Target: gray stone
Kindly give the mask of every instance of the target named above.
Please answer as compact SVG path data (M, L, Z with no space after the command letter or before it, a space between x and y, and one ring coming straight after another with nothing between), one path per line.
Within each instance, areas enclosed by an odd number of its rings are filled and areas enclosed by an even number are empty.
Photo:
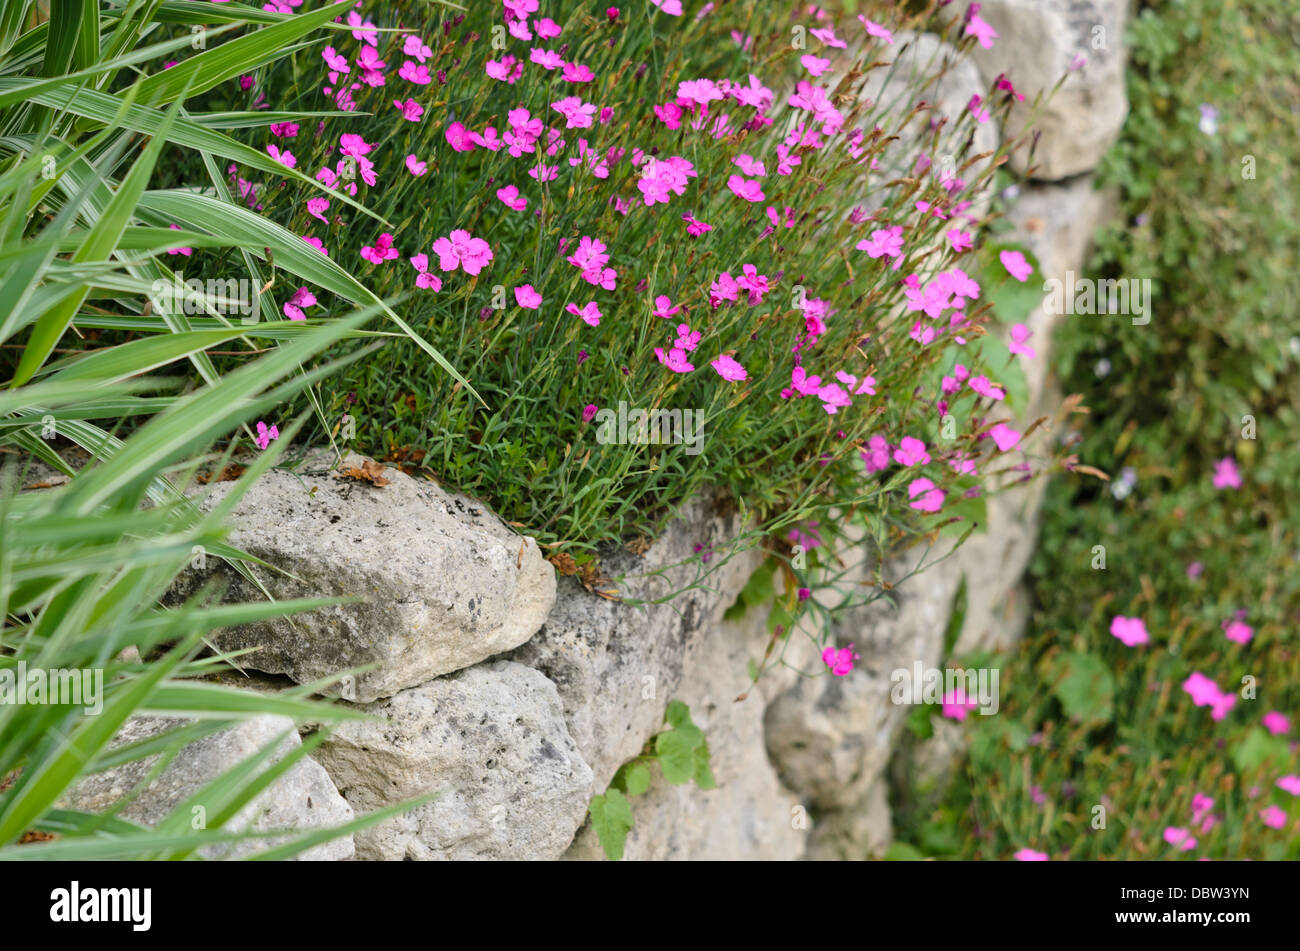
M177 806L212 781L267 746L280 734L288 734L274 753L258 767L259 774L302 743L290 718L281 716L260 715L183 746L169 765L122 810L121 817L148 826L155 826ZM230 832L287 830L299 833L346 824L354 818L353 810L341 797L324 770L310 757L304 757L237 813L223 828ZM104 812L133 791L161 759L158 755L128 763L84 778L66 794L62 807L87 812ZM113 748L154 737L192 721L174 718L140 717L128 721L111 744ZM289 840L292 836L204 846L197 851L206 858L240 859ZM301 860L342 860L354 857L353 836L347 835L309 848L296 857Z
M861 800L850 807L836 810L814 818L805 859L817 861L858 861L881 857L893 840L890 810L887 795L887 782L882 778L875 782Z
M356 833L357 858L376 860L497 859L556 859L564 852L584 818L592 792L592 773L569 734L555 686L536 671L510 661L492 661L443 677L360 708L378 719L343 723L317 750L317 757L345 797L359 815L440 790L439 799Z
M971 55L987 85L1004 72L1026 99L1014 106L1003 130L1008 138L1016 138L1027 127L1039 136L1031 154L1027 147L1012 151L1009 164L1016 171L1026 173L1032 160L1035 179L1054 181L1094 169L1117 138L1128 108L1125 88L1123 34L1129 0L983 0L979 15L1000 34L988 51L976 44ZM1033 102L1040 93L1046 97L1064 76L1064 82L1036 115ZM953 4L945 9L949 17L963 17L967 4ZM1086 57L1087 63L1079 70L1069 70L1077 54Z
M765 644L764 619L756 610L737 622L726 622L701 630L688 651L685 674L673 697L686 703L709 745L717 788L705 791L690 783L675 787L665 782L656 767L652 767L653 781L647 793L629 800L635 823L626 841L624 860L793 860L803 854L806 824L797 797L781 787L764 747L763 720L765 700L761 690L749 690L748 660L757 660ZM588 824L580 833L565 858L591 860L605 857L593 829Z
M219 632L213 639L222 650L258 648L237 663L307 683L368 664L374 667L343 680L339 692L347 699L368 703L519 646L537 630L555 602L555 573L532 539L516 534L482 505L390 468L383 473L390 483L381 487L340 477L321 464L327 457L316 453L299 474L276 470L262 477L241 500L230 522L230 543L288 573L257 571L276 599L346 595L359 601ZM262 596L215 557L206 562L230 581L229 599L252 602ZM204 571L189 571L172 594L183 597L207 579ZM205 507L224 497L232 483L216 483ZM343 461L344 469L363 462L355 456Z

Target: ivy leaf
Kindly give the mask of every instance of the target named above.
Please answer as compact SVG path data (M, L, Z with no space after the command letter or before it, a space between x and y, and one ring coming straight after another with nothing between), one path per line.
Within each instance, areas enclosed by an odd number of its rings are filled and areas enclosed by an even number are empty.
M589 811L593 825L606 857L613 861L618 861L622 858L627 836L634 822L630 807L626 799L618 789L611 788L603 795L594 797L589 806Z
M1056 685L1054 691L1068 717L1085 725L1108 723L1113 715L1114 677L1105 663L1094 655L1073 652L1064 657L1058 670L1063 670L1064 676Z

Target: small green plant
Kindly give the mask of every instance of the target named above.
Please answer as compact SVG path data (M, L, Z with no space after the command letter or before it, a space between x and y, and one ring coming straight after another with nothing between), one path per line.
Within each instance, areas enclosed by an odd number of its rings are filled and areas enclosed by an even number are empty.
M664 780L674 786L693 781L702 790L717 788L711 769L708 744L702 732L691 720L689 708L684 702L674 700L668 704L664 720L670 727L651 738L642 754L621 766L604 794L594 797L589 806L591 822L606 856L615 862L622 859L627 836L635 823L629 798L643 795L650 787L652 780L651 766L657 763Z

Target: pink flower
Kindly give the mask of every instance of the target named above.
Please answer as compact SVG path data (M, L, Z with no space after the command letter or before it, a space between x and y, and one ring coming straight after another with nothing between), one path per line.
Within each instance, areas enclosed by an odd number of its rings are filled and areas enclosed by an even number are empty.
M682 219L688 223L687 231L688 235L695 237L712 230L712 226L704 222L698 220L688 215L683 215Z
M833 675L839 677L845 676L853 670L854 661L861 656L852 650L854 644L850 644L845 648L836 649L832 646L827 646L822 653L822 659Z
M267 152L274 160L289 168L294 168L296 165L296 160L292 153L286 150L282 151L276 145L272 144L267 146Z
M575 63L567 62L563 64L562 73L562 79L567 82L578 84L590 82L595 78L594 74L588 66Z
M1261 721L1265 728L1273 735L1281 735L1287 733L1290 728L1290 723L1288 718L1280 712L1276 711L1272 711L1264 716Z
M734 164L746 175L761 177L767 173L764 164L748 154L741 154L733 160Z
M448 237L440 237L434 242L432 249L439 257L439 268L444 271L453 271L458 267L463 268L467 274L477 275L492 261L493 255L488 243L481 239L472 237L468 231L462 229L452 230Z
M542 18L536 22L536 30L540 39L549 39L557 37L562 34L562 27L558 25L555 21L549 18Z
M421 253L410 258L410 262L418 272L416 283L417 287L432 290L436 292L441 290L442 282L440 277L428 271L428 258L426 254Z
M429 58L432 54L431 49L418 37L414 35L407 35L404 39L404 44L402 50L403 55L414 58L421 62Z
M1289 774L1276 780L1276 786L1284 791L1289 793L1294 796L1300 796L1300 775Z
M307 319L303 309L316 305L317 299L313 293L306 287L299 287L289 300L284 303L283 312L290 320L301 321Z
M1232 457L1226 457L1216 462L1212 482L1214 489L1232 488L1236 489L1241 487L1242 483L1235 461Z
M1287 817L1286 813L1281 809L1273 804L1264 809L1259 813L1260 817L1266 826L1275 829L1281 829L1285 826Z
M599 326L602 314L596 302L592 301L584 305L580 308L576 305L572 303L566 304L566 311L579 317L590 326L595 327Z
M188 247L181 247L183 248L167 249L166 253L169 255L193 256L193 249ZM182 230L178 224L172 224L168 226L172 230Z
M1011 353L1023 355L1032 360L1036 355L1036 351L1025 344L1032 334L1028 326L1022 323L1018 323L1012 326L1010 334L1011 338L1008 348Z
M1171 827L1164 828L1163 837L1167 843L1176 847L1181 851L1190 851L1196 847L1197 841L1185 827Z
M762 202L765 198L759 179L748 180L737 174L733 174L728 178L727 186L734 194L751 202Z
M399 69L399 75L401 78L418 85L427 85L432 81L427 67L423 65L417 65L414 61L406 60Z
M1000 451L1005 452L1015 447L1021 438L1021 433L1010 428L1004 424L998 423L988 432Z
M1024 282L1033 271L1032 267L1026 260L1022 252L1005 250L999 253L999 259L1010 275L1019 282Z
M991 382L983 375L979 375L971 378L969 384L971 388L981 395L996 401L1002 401L1005 397L1005 391Z
M954 251L961 252L970 249L973 244L972 236L970 232L962 231L958 229L951 229L945 233Z
M592 127L593 123L592 117L596 111L596 106L592 104L583 102L579 97L570 96L552 103L551 107L565 116L567 129Z
M260 450L266 450L269 446L270 442L278 439L279 435L278 427L273 425L268 428L264 421L258 421L256 429L255 443Z
M1229 640L1241 644L1249 643L1253 635L1253 630L1249 625L1238 619L1224 622L1225 637Z
M743 366L729 355L723 354L710 363L716 371L724 380L733 381L744 381L747 377L747 373Z
M679 348L671 348L667 353L661 348L655 348L654 352L657 360L673 372L683 374L693 371L694 367L687 358L686 351Z
M1013 858L1018 861L1049 861L1047 853L1037 851L1027 848L1022 848L1015 853Z
M683 10L681 0L651 0L652 4L657 7L664 13L671 16L682 16Z
M902 438L900 446L893 454L894 461L905 467L927 464L932 460L923 441L913 437L907 436Z
M677 91L677 99L686 99L694 102L701 106L707 106L710 101L724 99L724 94L712 80L706 79L680 81Z
M406 167L412 176L419 177L427 173L428 169L427 163L418 160L414 154L411 154L406 157L405 162Z
M444 133L446 139L454 151L461 152L471 151L476 147L473 138L473 133L459 122L452 122L447 128Z
M315 197L307 200L307 208L309 215L316 218L324 223L329 224L329 219L322 213L329 208L329 199L322 197Z
M866 470L868 474L886 469L889 464L889 444L881 435L873 435L868 442L868 447L859 453L866 466Z
M973 698L967 698L964 688L959 687L945 694L942 699L941 716L960 721L964 721L968 714L978 706L978 702Z
M680 312L682 306L678 305L674 306L670 298L664 295L659 295L654 300L655 308L654 313L655 317L668 318Z
M496 195L507 207L517 211L523 210L527 207L528 203L527 199L521 196L516 186L512 185L508 185L497 190Z
M894 258L901 257L903 241L902 235L903 231L902 226L895 226L887 229L878 229L872 232L869 238L857 243L856 248L867 252L870 258L875 259L884 256Z
M888 45L893 44L893 35L891 31L884 27L871 21L861 14L856 17L863 25L868 35L874 37L881 39Z
M1122 616L1115 616L1112 620L1110 627L1110 633L1126 645L1132 647L1144 644L1149 642L1149 636L1143 620L1139 618L1130 618Z
M381 234L373 246L363 246L360 256L373 263L380 263L398 257L399 253L393 245L393 235L386 232Z
M933 513L939 511L942 506L946 493L936 487L932 481L926 478L921 478L911 482L908 488L910 507L920 511Z
M418 122L424 113L424 109L415 99L409 99L405 100L394 100L394 106L400 110L405 120L413 122Z
M303 240L324 255L328 257L329 256L328 251L324 246L321 240L313 236L302 235Z
M991 49L993 45L993 40L1000 36L993 27L976 14L972 14L964 30L964 35L974 35L981 46L985 49Z
M514 293L516 300L520 307L537 310L542 302L542 296L529 284L525 284L514 288Z
M814 78L820 76L831 68L831 60L817 57L811 54L807 54L800 57L800 62Z
M278 138L290 138L298 136L300 126L296 123L288 122L282 123L272 123L269 127L269 131Z

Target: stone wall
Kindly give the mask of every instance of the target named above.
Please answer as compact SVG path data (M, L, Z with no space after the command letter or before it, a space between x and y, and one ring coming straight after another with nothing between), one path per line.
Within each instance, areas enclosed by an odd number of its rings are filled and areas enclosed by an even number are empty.
M253 687L309 682L361 664L368 670L337 685L342 702L374 716L344 725L250 806L239 822L257 828L316 827L437 790L440 798L306 857L339 859L602 858L585 813L590 800L661 728L669 700L684 700L709 741L717 789L655 784L632 802L636 821L625 850L630 859L863 858L881 853L891 838L888 773L941 777L960 744L960 731L941 729L928 743L898 748L907 708L891 703L889 673L899 667L940 666L955 595L965 580L966 608L955 651L1011 647L1021 636L1028 609L1020 580L1036 539L1043 481L992 497L987 527L951 557L898 587L891 596L837 618L836 639L857 644L859 667L851 677L806 677L779 667L752 689L747 669L768 644L763 617L723 618L760 559L753 550L730 559L700 581L698 551L725 548L743 526L707 501L696 501L642 554L620 552L606 568L627 578L620 592L642 606L609 599L554 571L536 546L475 502L390 470L383 488L341 479L319 455L294 474L273 471L237 507L232 542L286 571L265 578L277 598L321 593L354 596L356 603L222 634L218 647L259 649L243 658ZM1013 236L1035 250L1043 279L1083 270L1090 235L1112 213L1113 197L1094 191L1092 171L1117 134L1125 112L1122 37L1126 0L985 0L980 14L1002 35L990 51L978 49L943 94L959 107L1005 72L1027 96L1012 124L1029 119L1029 101L1068 77L1032 122L1041 132L1032 154L1015 155L1012 166L1033 174L1009 205ZM252 738L274 736L284 725L269 717L194 743L135 801L133 814L146 822L183 800L195 782L247 756ZM1027 366L1031 420L1060 404L1046 367L1055 318L1040 307L1028 319L1039 356ZM140 777L123 769L91 778L69 798L72 805L102 810ZM797 630L790 638L790 667L816 670L821 664ZM916 560L916 553L883 567L886 579L900 579ZM178 597L205 580L198 572L179 585ZM232 595L257 596L231 574Z

